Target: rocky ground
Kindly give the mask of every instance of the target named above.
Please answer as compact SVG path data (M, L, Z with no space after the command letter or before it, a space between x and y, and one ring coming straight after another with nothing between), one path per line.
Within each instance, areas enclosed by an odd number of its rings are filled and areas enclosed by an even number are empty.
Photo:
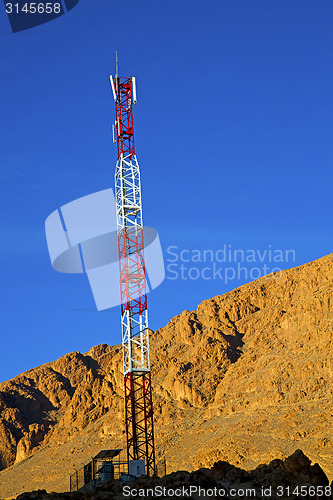
M277 459L266 465L260 465L255 470L248 472L223 461L216 462L211 469L203 468L192 472L178 471L160 478L152 478L142 477L131 482L110 481L106 484L96 484L89 492L59 493L47 493L45 489L19 495L16 500L59 500L63 499L100 500L113 499L118 500L126 498L153 497L153 492L159 497L173 499L177 497L198 499L207 496L211 498L259 498L263 499L296 498L300 497L333 499L333 482L330 487L327 477L318 464L311 465L310 461L301 450L296 450L291 456L284 460Z
M166 457L168 472L209 468L221 460L249 471L275 459L284 460L300 447L311 461L320 465L331 481L333 477L333 384L332 302L333 296L333 254L311 263L262 278L221 296L202 302L194 312L185 311L151 335L152 374L154 394L156 445L158 458ZM55 361L30 370L0 385L0 498L12 497L26 491L37 489L60 492L68 490L69 473L87 463L102 449L124 448L122 359L120 347L103 344L92 348L88 353L70 353Z

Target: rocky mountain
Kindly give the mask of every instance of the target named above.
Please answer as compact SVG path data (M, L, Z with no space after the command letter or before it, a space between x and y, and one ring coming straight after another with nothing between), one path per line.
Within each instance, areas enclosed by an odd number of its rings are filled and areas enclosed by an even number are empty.
M300 447L313 462L318 462L331 481L333 477L333 376L332 314L333 254L311 263L264 277L221 296L202 302L194 312L185 311L171 320L165 327L151 333L151 349L157 448L158 457L166 457L168 472L185 469L190 471L202 467L210 467L219 460L250 470L275 458L284 459ZM104 344L93 348L87 353L70 353L57 360L26 372L0 385L0 469L0 498L39 488L57 491L68 490L68 473L88 462L100 449L125 447L123 424L123 385L121 348Z

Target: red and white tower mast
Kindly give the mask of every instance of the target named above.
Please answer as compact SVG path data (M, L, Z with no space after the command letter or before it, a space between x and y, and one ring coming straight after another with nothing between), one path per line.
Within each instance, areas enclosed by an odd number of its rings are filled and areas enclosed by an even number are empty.
M113 138L117 145L117 158L115 180L120 281L122 338L125 394L125 419L128 460L145 460L146 474L152 476L155 472L155 459L152 397L146 287L146 274L144 258L144 246L141 195L140 170L135 153L133 119L133 105L136 101L136 86L134 77L121 77L116 74L115 78L110 76L112 90L115 100L115 109L116 119L113 128Z

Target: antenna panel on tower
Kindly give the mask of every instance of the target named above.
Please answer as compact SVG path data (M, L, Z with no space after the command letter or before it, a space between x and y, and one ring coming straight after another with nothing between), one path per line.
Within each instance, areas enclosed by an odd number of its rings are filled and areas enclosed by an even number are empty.
M116 94L115 87L112 75L110 75L110 81L113 94L113 95L116 102Z
M137 101L136 86L136 78L134 77L132 77L132 101L134 105Z

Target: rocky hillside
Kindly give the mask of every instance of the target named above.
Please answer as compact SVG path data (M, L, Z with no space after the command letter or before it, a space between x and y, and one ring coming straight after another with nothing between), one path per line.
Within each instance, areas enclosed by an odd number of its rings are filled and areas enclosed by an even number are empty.
M275 458L284 459L300 447L311 460L318 462L329 477L333 478L333 385L332 306L333 258L332 254L311 263L262 278L226 294L202 302L194 312L185 311L151 335L152 370L158 456L166 456L169 472L181 469L193 470L200 467L210 467L220 459L249 470ZM122 358L120 348L103 345L92 348L86 355L75 352L0 384L0 469L0 498L39 488L60 491L68 490L68 473L90 460L100 449L124 447Z

